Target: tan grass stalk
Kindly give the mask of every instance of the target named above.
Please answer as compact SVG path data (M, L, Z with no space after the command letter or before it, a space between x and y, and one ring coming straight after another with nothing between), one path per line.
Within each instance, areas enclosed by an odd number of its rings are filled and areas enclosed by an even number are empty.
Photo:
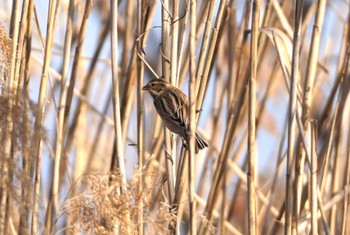
M326 151L323 162L323 166L322 177L320 182L321 188L321 193L325 191L327 182L328 170L329 159L330 159L332 147L334 142L334 134L336 122L336 120L338 120L339 100L335 103L334 114L332 120L329 136L326 146Z
M13 2L12 12L11 16L10 33L10 37L12 40L12 47L10 61L10 74L5 74L1 75L4 77L10 75L7 79L7 85L6 89L8 93L9 97L7 105L8 105L8 111L6 116L7 122L6 126L1 128L1 131L4 136L4 139L2 143L4 151L3 154L4 161L1 166L1 173L3 180L2 180L5 184L1 185L0 218L0 233L6 234L9 230L9 222L11 217L12 201L12 197L10 187L7 187L7 184L12 184L13 173L10 165L10 161L13 157L12 150L12 137L13 127L12 110L15 98L14 96L17 88L17 84L15 71L15 67L17 59L17 50L19 30L19 26L18 22L19 18L19 0ZM2 56L6 56L5 50ZM5 39L3 43L6 43ZM3 59L7 61L7 58Z
M17 46L19 30L19 26L18 22L19 18L19 1L14 1L13 3L11 19L10 32L10 37L12 40L12 48L11 52L7 51L7 53L11 53L11 57L6 59L6 53L4 49L3 55L5 62L7 59L11 60L10 74L5 73L1 76L6 77L9 75L7 82L6 91L9 97L7 101L8 108L8 112L6 114L6 118L7 122L5 126L1 128L1 133L4 139L2 140L3 150L3 157L4 161L1 165L1 174L2 178L1 183L0 220L0 233L6 234L9 230L10 221L11 217L12 203L13 199L11 194L12 193L8 184L12 185L13 171L10 163L13 158L12 150L12 146L13 124L13 108L15 97L14 97L17 86L15 78L16 77L15 70L15 65L17 57ZM5 44L10 41L4 40ZM5 45L6 47L11 45ZM3 65L7 67L7 64Z
M77 77L78 70L80 59L81 52L84 39L86 30L87 22L92 4L91 5L91 0L87 0L85 3L84 11L82 20L81 24L79 28L79 33L76 40L77 40L77 45L75 50L70 81L68 90L67 97L65 112L65 124L63 125L67 126L69 114L70 114L70 107L72 102L74 89Z
M348 218L347 215L347 206L349 190L350 166L350 138L348 133L347 138L348 138L347 155L347 162L345 170L346 172L344 182L344 195L343 206L342 223L341 234L345 234L346 232L346 226ZM341 86L344 78L345 78L346 74L348 74L348 67L350 54L349 37L350 33L349 34L349 31L343 33L347 35L347 37L346 41L347 41L345 57L341 74L339 77L341 78L339 83L340 89L342 91L343 86ZM348 17L347 27L349 27L350 23L350 17ZM340 92L339 91L339 95L338 99L339 99L342 92ZM345 110L349 110L349 108L345 106ZM336 107L338 108L338 101ZM331 230L332 228L332 223L331 224Z
M196 32L197 32L196 37L196 45L197 43L203 28L205 20L209 10L209 1L204 1L200 6L200 8L198 14ZM186 75L188 75L189 65L189 57L188 53L189 49L189 45L187 43L187 46L185 50L182 51L184 52L180 54L179 59L179 65L182 60L181 58L184 58L183 65L181 68L179 79L179 83L180 85L183 81ZM186 13L185 20L182 26L183 29L183 33L182 40L184 40L184 36L188 19L188 6L186 9Z
M216 5L216 0L209 0L208 3L208 15L206 16L205 27L203 35L203 40L201 46L196 73L197 80L201 83L205 64L205 61L207 58L208 49L210 36L210 32L212 29L212 24L214 9L215 3ZM198 93L199 87L196 87L196 93Z
M335 126L338 115L339 103L339 93L338 98L335 105L333 113L333 117L331 123L331 127L329 136L327 144L323 145L321 161L323 169L322 172L320 169L320 180L321 194L323 193L326 187L327 180L329 159L330 157L334 135ZM324 109L322 114L321 114L319 127L325 123L327 118L331 112L330 110L341 82L343 73L344 63L349 52L346 52L344 56L339 55L338 60L337 77L335 82L332 88ZM350 49L347 45L348 41L348 36L347 38L348 32L347 27L345 27L344 34L342 40L342 44L341 51L348 50ZM345 57L343 63L341 63L341 57Z
M59 100L59 104L57 112L57 134L56 141L55 160L57 159L58 166L60 163L62 158L62 154L64 145L64 137L66 130L64 124L64 118L65 112L64 114L65 109L64 109L67 96L67 79L69 68L70 56L72 41L73 30L73 26L75 7L74 1L70 0L69 5L67 16L66 31L63 52L64 50L63 60L63 64L61 82L60 96ZM58 192L59 185L56 185L56 192Z
M339 154L341 150L340 147L341 147L340 143L341 133L345 130L342 128L342 124L343 115L339 115L336 121L336 128L337 132L335 136L334 144L335 144L334 156L332 172L331 185L332 189L331 190L333 196L338 190L340 178L339 171L340 163ZM350 54L350 47L348 43L342 73L342 78L340 81L340 87L338 99L339 105L339 111L344 110L346 101L346 95L344 95L345 89L344 90L345 77L348 73L348 69ZM331 234L338 232L337 229L337 219L336 221L338 207L336 203L331 207L330 220L330 228Z
M133 33L135 21L135 5L136 1L127 1L126 8L126 13L125 15L126 19L125 26L124 39L123 37L124 46L122 54L121 65L121 77L125 77L128 71L129 58L129 54L134 50L131 49L135 46L133 44L134 40L134 36ZM125 88L125 85L127 80L125 79L124 78L125 81L120 81L122 82L121 87Z
M188 151L182 145L179 159L178 166L176 172L176 177L174 191L174 198L172 202L170 203L171 207L171 211L177 216L177 218L174 224L169 224L169 234L174 234L179 233L183 214L184 207L184 203L181 202L185 198L184 191L185 193L189 182L187 178L189 174L185 174L190 170L188 170L188 166L189 160L187 159L188 157Z
M143 98L142 89L144 82L144 63L137 59L137 146L138 164L138 168L140 172L143 168L144 152L144 125L143 118L144 118L143 111L144 113L143 106ZM138 194L140 195L140 199L138 201L138 211L137 215L138 229L138 234L143 235L143 199L142 195L143 189L143 179L142 174L139 178L138 187ZM145 31L144 27L146 27L144 21L147 20L143 18L144 12L144 4L142 4L142 1L138 1L137 8L137 33L139 37ZM141 54L143 47L143 38L138 38L140 39L137 43L137 53Z
M38 215L39 207L40 196L41 176L41 167L42 161L41 163L42 157L42 153L43 152L39 151L35 164L35 169L36 169L34 177L34 184L33 203L33 209L31 222L32 226L32 231L31 229L32 234L37 234L38 232L39 218L38 220L39 213ZM38 148L41 149L43 143L41 139L38 144L39 144ZM41 117L44 117L44 114L41 114ZM40 112L44 112L44 108L43 110ZM43 123L43 120L41 120L41 123ZM50 231L46 231L47 233ZM52 220L47 220L50 221Z
M35 129L39 129L42 124L43 118L44 103L46 98L47 80L49 73L49 69L51 60L52 50L52 44L54 36L54 31L53 27L55 19L54 14L57 7L57 0L53 0L49 2L48 15L48 22L47 27L45 48L44 61L41 78L39 94L38 101L38 106L39 110L35 122ZM36 163L41 159L41 149L42 145L40 144L41 140L37 136L35 147L37 147L36 154L36 158L37 156ZM56 206L54 202L48 205L48 207L52 207L51 214L46 214L46 218L54 218L56 213ZM57 201L57 196L58 189L57 185L52 185L51 195L56 203ZM53 221L48 220L46 221L50 221L46 224L46 230L49 231L54 230L53 225ZM54 183L55 176L57 178L54 174L52 179ZM36 169L36 170L40 172L40 169Z
M17 88L16 73L15 75L16 68L17 58L19 62L17 51L18 42L19 30L19 23L20 5L19 0L15 0L13 3L11 18L10 33L10 37L12 40L12 52L11 59L10 76L8 80L8 87L10 91L14 90Z
M225 218L226 200L226 190L227 178L228 172L227 169L223 177L222 184L222 199L220 213L220 217L219 234L221 235L225 234L225 225L224 227Z
M297 89L299 69L299 57L301 26L302 18L303 0L296 0L294 19L293 51L292 66L290 88L290 95L288 113L288 145L287 158L286 181L286 186L285 209L285 229L284 231L286 235L292 234L292 225L293 227L293 232L297 232L297 225L292 224L292 216L293 208L295 208L295 204L293 202L293 167L292 167L294 155L295 135L296 120L295 117L297 106Z
M325 0L319 0L318 3L318 7L316 13L315 23L314 24L310 50L308 59L307 72L305 81L304 86L302 109L302 119L303 127L307 132L308 128L308 121L310 117L310 109L312 102L312 94L313 86L316 74L316 70L318 59L318 55L320 40L320 32L323 25L323 21L325 6ZM294 199L296 204L294 212L294 219L298 220L299 218L301 198L304 166L305 156L300 143L299 148L297 153L295 166L296 168L296 174L295 179L297 188L295 192Z
M272 0L272 4L275 11L278 19L279 19L282 26L286 31L288 36L291 38L293 37L293 30L289 23L287 18L286 18L285 14L282 9L280 5L277 0ZM295 31L294 32L295 34Z
M319 188L318 186L317 189L317 201L321 216L323 227L326 235L330 235L330 231L326 216L325 211L322 200L321 195Z
M123 143L126 143L128 125L130 120L130 116L134 99L134 90L135 82L137 82L137 58L140 57L137 53L136 48L137 44L135 43L130 53L131 53L131 58L128 66L127 73L124 77L124 85L122 90L121 105L121 119L122 125Z
M255 191L255 167L256 148L255 144L256 132L256 95L257 63L258 41L259 27L260 5L260 1L258 0L253 1L252 34L251 40L250 63L249 89L248 116L248 169L247 173L248 195L248 234L254 235L257 231L257 224L256 213L257 207Z
M337 132L335 138L334 162L333 163L331 183L331 191L333 196L338 190L340 178L339 168L340 160L340 153L341 149L340 142L341 135L344 130L341 127L342 123L343 115L339 115L336 121L336 126ZM345 89L349 80L345 80L349 70L350 52L349 39L348 37L348 41L347 48L344 63L341 76L339 94L338 93L339 110L344 110L346 102L346 98L348 94L348 89ZM336 224L337 222L337 213L338 207L336 203L331 207L330 220L330 228L331 234L338 232ZM350 22L350 16L349 18L349 24Z
M23 86L25 90L28 88L30 76L30 62L32 46L32 35L34 8L34 0L29 0L28 13L27 18L27 23L26 42L26 47L25 52L26 50L25 67L24 82Z
M316 143L317 139L317 123L313 122L311 124L311 146L310 153L311 161L310 176L311 180L310 191L310 197L311 219L311 234L314 235L318 234L317 231L317 217L318 207L317 202L318 204L317 197L317 145Z
M115 1L111 0L110 2L111 8L111 19L110 17L111 23L111 56L112 66L111 70L112 74L113 92L113 107L114 125L115 137L116 155L112 157L115 158L115 163L116 161L117 165L113 167L117 167L121 174L122 180L124 187L122 187L122 193L126 193L126 174L124 154L122 139L121 126L120 114L119 89L118 61L118 37L117 24L118 6ZM112 168L112 172L116 170L116 168Z
M111 30L111 60L112 64L111 69L112 76L113 96L113 111L114 121L115 143L115 153L112 157L116 165L111 165L111 169L112 173L120 172L121 176L121 182L122 184L120 189L122 194L126 194L127 192L126 172L124 154L122 139L121 127L120 112L120 104L119 85L118 62L118 31L117 27L118 19L118 4L115 0L111 0L110 2L111 14L110 12ZM131 230L130 225L131 225L130 214L126 212L126 231L130 234Z
M336 99L336 94L339 87L340 81L342 78L342 74L343 66L346 54L340 53L339 54L337 64L337 76L332 87L329 95L328 95L326 103L321 115L320 114L319 123L319 128L323 127L326 122L328 119L331 112L332 106L334 102L334 99ZM348 36L349 28L349 24L345 24L343 28L344 28L343 32L343 36L342 38L340 51L342 52L347 50Z
M173 3L172 23L171 28L171 62L170 75L171 83L176 85L177 87L178 85L178 60L179 52L178 54L179 48L179 0L174 0Z
M23 146L22 167L22 171L21 194L22 198L20 208L20 219L18 227L18 234L29 234L31 229L30 217L30 213L32 209L32 195L33 187L32 189L33 175L30 169L32 160L30 158L31 155L30 150L30 138L25 138L23 141ZM16 66L15 71L17 84L17 89L16 93L20 92L23 87L24 71L25 66L28 62L25 60L30 58L26 56L25 37L27 30L28 25L27 21L28 19L29 4L29 0L23 1L22 11L19 29L18 42L18 46L17 53L18 59L15 65ZM24 113L22 114L25 121L23 135L29 137L30 124L29 122L30 118L29 107L29 99L24 95ZM21 102L20 97L21 96L17 96L16 102ZM14 146L12 151L16 151L15 150Z
M251 7L252 1L246 1L246 3L244 7L244 17L239 27L238 34L241 37L236 41L240 43L239 48L237 52L237 60L238 62L236 75L237 79L234 92L235 96L231 99L230 104L230 112L234 109L235 105L239 107L240 107L238 103L243 101L240 99L240 95L241 95L243 90L242 87L246 85L246 81L247 75L246 76L247 59L245 55L245 51L247 50L248 44L248 33L250 30L250 26L249 24L252 12L252 5Z
M228 64L229 68L228 69L228 79L227 83L228 93L228 97L229 101L227 105L229 109L231 102L232 104L236 94L235 91L237 84L237 79L235 79L235 77L236 57L241 56L237 54L237 50L234 46L230 47L229 46ZM238 41L241 35L242 35L237 28L236 23L237 25L236 18L237 10L233 8L232 7L231 12L229 15L227 29L227 40L233 45L238 45ZM241 28L243 28L241 23Z
M190 1L190 66L190 70L189 93L189 105L190 109L189 116L189 133L188 131L189 139L188 164L188 172L189 206L189 214L190 234L193 235L197 234L196 217L196 212L195 189L195 131L196 123L195 125L196 118L196 114L195 110L196 106L196 69L196 58L195 54L196 48L195 40L196 30L196 10L197 8L195 0Z
M162 76L166 81L172 82L170 77L171 73L170 58L170 26L171 22L170 11L170 5L168 0L164 0L162 3L162 34L161 32L162 38L161 50L162 64ZM166 163L167 182L168 188L168 201L170 202L174 201L174 191L175 183L174 181L175 167L174 163L176 158L175 157L173 149L173 144L171 140L173 140L172 135L169 130L164 127L164 140Z
M347 151L346 161L344 187L344 193L343 206L342 219L342 223L341 234L344 235L346 234L346 232L348 221L348 207L349 197L350 177L350 133L350 129L349 127L347 138L348 138Z
M15 65L14 63L15 69L15 76L14 80L17 82L17 86L21 88L22 84L23 77L20 76L20 68L23 62L22 60L23 56L22 55L25 41L24 40L24 39L27 29L26 30L27 24L27 16L28 12L29 0L24 0L26 1L23 1L21 18L20 21L21 22L19 26L19 33L17 41L17 52L16 50L17 57Z
M206 59L206 65L202 73L200 81L199 86L196 90L197 97L196 104L196 109L199 110L201 109L205 91L206 90L209 77L209 74L214 53L218 37L219 31L222 26L222 22L224 11L226 6L224 0L220 0L219 7L211 37ZM198 74L197 77L198 79Z
M183 77L181 77L181 72L184 71L187 73L187 70L180 70L187 65L186 64L186 62L188 62L189 57L186 57L186 53L184 50L185 36L186 28L188 21L189 15L188 10L189 12L189 4L186 4L183 10L182 17L181 21L179 15L179 10L177 10L177 17L178 17L175 21L180 21L178 27L177 31L178 37L177 35L178 40L177 44L177 71L175 72L175 76L177 81L176 84L177 86L182 83L183 79ZM185 57L185 60L185 65L181 66L184 58ZM174 17L174 19L176 15L175 8L173 13ZM172 23L177 25L177 22ZM201 6L205 5L207 4L203 4ZM203 16L199 16L200 18Z
M126 143L127 130L129 125L130 117L132 109L132 105L134 101L134 86L137 81L137 67L137 58L141 59L146 65L147 61L143 59L142 52L136 49L137 43L134 43L132 50L128 52L131 53L131 58L127 69L127 73L125 76L124 83L122 91L123 91L121 101L121 114L123 141L123 143ZM144 48L148 40L149 34L147 29L151 28L152 18L154 16L157 4L153 4L150 8L141 7L142 11L142 17L145 18L142 22L142 30L135 42L142 42L141 48ZM131 28L134 26L131 23L130 26L128 20L126 27ZM121 68L122 77L124 77L123 72L126 69ZM128 3L128 12L130 7L129 5L129 0ZM125 52L127 44L126 43L124 50ZM133 40L135 39L129 38L128 40ZM148 67L150 70L151 68L149 65ZM128 30L124 33L127 34ZM130 9L133 11L135 9Z
M340 158L339 154L340 148L340 138L341 132L340 125L341 121L337 120L339 121L337 129L337 133L335 137L335 141L334 143L335 145L334 154L332 166L331 179L331 193L332 197L339 189L340 179L339 166L340 168ZM337 221L338 207L340 207L335 202L331 209L329 217L330 228L331 234L336 234L337 232ZM340 119L342 118L339 115Z
M209 170L209 163L212 155L217 156L215 142L213 141L209 144L208 148L201 173L199 177L199 182L198 184L199 186L197 190L197 194L200 196L204 195L203 194L204 189L206 185L205 180ZM213 105L213 115L212 119L213 127L212 139L215 140L217 139L220 133L220 128L221 124L219 121L220 115L223 108L223 104L226 93L222 92L220 97L219 100L219 104L217 108ZM215 93L219 95L219 92ZM214 98L217 98L216 94ZM217 88L214 89L217 90Z

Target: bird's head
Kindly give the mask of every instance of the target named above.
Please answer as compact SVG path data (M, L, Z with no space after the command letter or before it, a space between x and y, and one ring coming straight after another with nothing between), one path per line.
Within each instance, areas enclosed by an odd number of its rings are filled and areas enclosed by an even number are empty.
M170 86L170 82L169 84L165 79L162 79L156 78L147 83L142 89L143 90L147 91L151 94L153 98L158 97L166 88Z

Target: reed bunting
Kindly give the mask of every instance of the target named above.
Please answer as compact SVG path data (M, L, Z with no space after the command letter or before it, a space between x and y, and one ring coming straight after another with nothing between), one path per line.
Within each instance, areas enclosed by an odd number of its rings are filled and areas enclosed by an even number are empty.
M186 142L184 146L188 146L189 140L187 132L188 122L188 112L189 106L187 96L179 89L175 87L168 82L164 79L157 79L152 80L145 85L142 90L148 91L151 95L153 99L155 108L157 112L162 119L165 125L168 129L174 133L178 134ZM199 150L204 148L209 145L202 139L198 133L195 133L195 151L197 154Z

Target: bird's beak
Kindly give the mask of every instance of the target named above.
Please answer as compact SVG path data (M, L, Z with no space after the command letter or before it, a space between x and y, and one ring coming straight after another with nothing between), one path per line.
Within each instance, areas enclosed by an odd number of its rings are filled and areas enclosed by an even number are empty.
M149 87L147 83L142 89L143 90L147 91L148 89L149 91Z

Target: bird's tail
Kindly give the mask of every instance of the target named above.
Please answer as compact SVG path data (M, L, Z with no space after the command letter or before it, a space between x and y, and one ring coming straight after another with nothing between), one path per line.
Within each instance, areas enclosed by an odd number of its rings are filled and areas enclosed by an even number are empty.
M199 150L201 150L207 147L208 147L208 145L206 141L196 132L195 135L195 153L197 154ZM182 136L182 137L185 142L182 143L184 143L184 147L188 150L189 144L189 140L187 135L186 135Z
M203 140L201 136L197 133L195 134L196 140L195 152L198 153L198 151L207 147L208 147L208 146L207 142Z

